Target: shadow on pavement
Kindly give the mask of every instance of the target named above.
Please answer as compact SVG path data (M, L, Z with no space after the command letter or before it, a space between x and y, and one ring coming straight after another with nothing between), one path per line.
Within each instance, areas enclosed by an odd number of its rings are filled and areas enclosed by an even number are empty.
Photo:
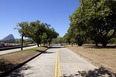
M24 77L24 74L20 72L23 70L27 70L31 68L31 67L28 66L24 67L26 66L22 67L14 71L7 76L5 77Z
M40 53L44 52L40 50L35 50L33 51L42 52Z
M49 47L52 49L60 48L64 48L66 47L60 46L56 47L58 46Z
M45 51L45 52L39 50L35 50L35 51L40 52L42 52L42 54L50 54L55 52L49 52Z
M101 68L87 71L81 71L83 72L82 74L79 70L78 73L79 74L71 74L68 76L66 76L64 73L63 77L112 77L116 77L116 74L110 72L102 67Z

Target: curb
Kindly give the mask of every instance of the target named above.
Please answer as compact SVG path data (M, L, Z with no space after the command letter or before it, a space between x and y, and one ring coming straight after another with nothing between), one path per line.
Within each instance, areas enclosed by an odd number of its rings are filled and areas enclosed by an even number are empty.
M25 64L32 60L43 53L50 48L47 48L47 49L42 52L41 52L38 54L25 61L22 63L21 63L14 67L10 69L5 72L0 74L0 77L5 77L6 76L15 70L21 67Z

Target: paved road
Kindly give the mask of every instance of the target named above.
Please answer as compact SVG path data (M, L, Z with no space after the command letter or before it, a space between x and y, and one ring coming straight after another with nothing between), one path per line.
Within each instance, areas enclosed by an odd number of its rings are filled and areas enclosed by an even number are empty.
M15 48L17 49L13 49L0 51L0 55L1 55L13 52L20 51L22 49L20 48ZM29 47L25 47L23 48L24 50L27 49L33 48L38 46L31 46Z
M55 46L50 49L49 49L44 53L34 59L26 64L24 66L17 70L11 73L8 77L101 77L107 77L107 75L105 76L103 73L103 76L102 75L102 73L99 71L98 73L99 68L95 66L90 63L83 58L82 58L78 55L70 50L66 48L63 48L59 46Z

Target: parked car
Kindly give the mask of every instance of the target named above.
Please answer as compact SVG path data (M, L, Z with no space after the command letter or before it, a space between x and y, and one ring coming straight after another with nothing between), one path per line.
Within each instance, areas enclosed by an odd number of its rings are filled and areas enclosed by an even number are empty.
M5 46L4 42L0 42L0 47L4 47Z

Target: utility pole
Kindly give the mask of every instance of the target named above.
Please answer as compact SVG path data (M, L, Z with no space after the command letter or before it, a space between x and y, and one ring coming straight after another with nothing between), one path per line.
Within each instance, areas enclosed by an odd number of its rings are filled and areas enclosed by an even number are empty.
M24 32L22 33L21 44L21 50L23 50L23 38Z

